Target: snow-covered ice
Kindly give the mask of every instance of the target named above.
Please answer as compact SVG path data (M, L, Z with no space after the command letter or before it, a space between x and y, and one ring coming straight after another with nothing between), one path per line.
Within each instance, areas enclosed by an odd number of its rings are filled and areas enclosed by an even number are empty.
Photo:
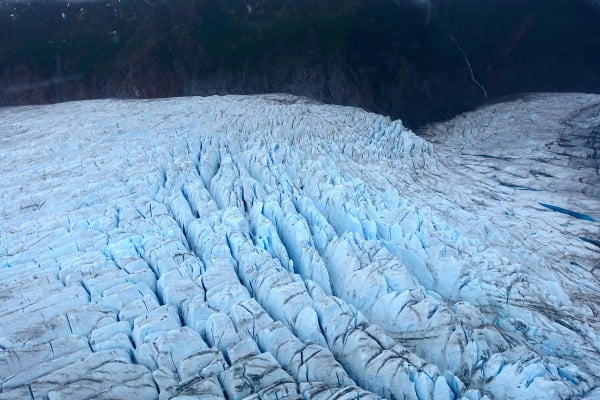
M380 399L550 399L595 398L600 377L600 259L599 96L570 94L542 96L491 106L426 129L422 138L405 129L400 122L354 108L319 104L308 99L276 94L135 101L105 100L0 109L0 178L3 183L0 193L0 399Z

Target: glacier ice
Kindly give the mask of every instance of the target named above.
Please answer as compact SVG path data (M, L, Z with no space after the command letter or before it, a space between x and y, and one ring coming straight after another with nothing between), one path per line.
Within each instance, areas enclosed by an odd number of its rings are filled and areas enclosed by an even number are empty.
M600 225L597 162L584 157L595 144L579 137L593 127L598 96L569 94L537 97L524 102L493 105L423 131L425 141L395 121L354 108L325 105L306 99L279 94L133 101L102 100L0 110L4 128L0 141L0 178L6 183L0 197L0 399L212 399L436 399L593 398L599 390L600 365L598 331L598 249L592 244ZM549 211L545 204L571 213ZM576 153L565 141L579 145Z

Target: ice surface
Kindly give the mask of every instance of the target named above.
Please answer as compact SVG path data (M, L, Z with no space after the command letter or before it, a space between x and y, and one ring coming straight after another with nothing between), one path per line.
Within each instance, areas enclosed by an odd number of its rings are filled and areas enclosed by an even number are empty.
M594 111L598 96L576 95L547 96L522 106L495 105L426 130L427 141L406 130L400 122L352 108L325 105L283 94L137 101L102 100L0 110L0 179L6 183L0 193L0 399L356 399L437 399L592 398L599 391L598 290L598 179L593 136L581 137L597 127ZM565 141L579 146L576 153Z

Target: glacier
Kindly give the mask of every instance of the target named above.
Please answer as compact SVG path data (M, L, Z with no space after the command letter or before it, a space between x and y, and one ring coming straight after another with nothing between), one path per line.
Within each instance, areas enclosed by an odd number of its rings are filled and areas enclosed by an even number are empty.
M0 165L0 399L439 399L563 399L600 397L599 282L600 187L597 140L600 124L600 96L578 94L544 95L493 105L426 128L417 136L397 121L355 108L321 104L310 99L281 94L249 96L198 97L151 100L102 100L1 109Z

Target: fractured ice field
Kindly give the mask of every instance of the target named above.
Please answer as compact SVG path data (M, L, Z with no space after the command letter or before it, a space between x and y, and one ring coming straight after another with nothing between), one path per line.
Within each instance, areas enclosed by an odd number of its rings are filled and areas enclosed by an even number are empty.
M417 136L399 122L354 108L326 105L287 95L237 96L134 101L102 100L0 110L0 399L419 399L591 399L600 397L600 252L600 95L539 95L487 107L426 129Z

